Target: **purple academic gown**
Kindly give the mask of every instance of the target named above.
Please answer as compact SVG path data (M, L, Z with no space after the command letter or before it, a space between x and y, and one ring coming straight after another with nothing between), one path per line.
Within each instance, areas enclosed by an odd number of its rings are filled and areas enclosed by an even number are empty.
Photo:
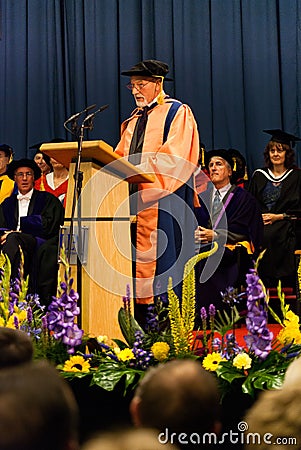
M212 224L210 212L212 203L212 186L199 195L201 206L195 209L195 212L199 225L207 228L214 229L218 235L217 241L219 245L218 251L206 260L200 262L196 268L196 299L197 309L196 314L199 315L201 306L208 307L212 302L218 310L223 308L222 297L220 293L225 291L226 288L231 286L236 287L242 283L245 284L245 274L252 265L253 261L259 253L262 240L263 228L263 224L260 210L254 197L248 191L236 186L232 186L227 193L223 200L223 208L219 216L216 220L215 224ZM237 247L234 251L224 246L227 244L235 244L241 241L247 241L252 244L255 253L250 257L244 247ZM200 253L207 250L211 247L207 245L200 248Z

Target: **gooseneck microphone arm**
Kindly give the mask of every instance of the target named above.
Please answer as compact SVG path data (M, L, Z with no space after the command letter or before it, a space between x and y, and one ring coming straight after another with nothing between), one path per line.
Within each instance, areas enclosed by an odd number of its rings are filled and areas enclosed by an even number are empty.
M64 123L64 127L65 129L73 134L75 134L75 131L77 131L77 121L80 116L85 113L96 107L96 104L94 104L87 107L81 111L70 116ZM66 126L70 123L71 123L71 129Z

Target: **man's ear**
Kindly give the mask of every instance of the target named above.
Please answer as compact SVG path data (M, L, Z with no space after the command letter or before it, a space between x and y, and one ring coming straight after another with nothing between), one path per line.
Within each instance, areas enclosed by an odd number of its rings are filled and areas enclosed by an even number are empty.
M134 426L138 427L142 426L140 419L139 410L139 408L141 401L139 397L134 397L131 402L129 408L130 413L132 421L134 425Z

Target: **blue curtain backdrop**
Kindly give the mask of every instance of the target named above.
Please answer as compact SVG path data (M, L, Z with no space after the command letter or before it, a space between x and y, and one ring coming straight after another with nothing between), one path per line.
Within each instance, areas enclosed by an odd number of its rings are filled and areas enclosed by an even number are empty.
M86 135L86 139L103 139L114 147L118 141L120 122L128 116L134 105L130 92L125 87L128 78L120 76L120 72L143 59L160 59L168 62L174 82L166 82L164 90L191 106L197 120L201 137L207 148L237 148L246 156L250 172L263 164L263 149L269 137L261 131L267 128L280 128L297 135L301 136L301 76L300 72L301 16L301 0L1 0L0 59L0 143L8 143L15 149L16 157L31 156L29 145L61 136L71 141L72 136L65 131L63 124L66 118L94 102L99 106L109 103L109 107L95 118L93 131ZM296 147L301 152L301 144Z

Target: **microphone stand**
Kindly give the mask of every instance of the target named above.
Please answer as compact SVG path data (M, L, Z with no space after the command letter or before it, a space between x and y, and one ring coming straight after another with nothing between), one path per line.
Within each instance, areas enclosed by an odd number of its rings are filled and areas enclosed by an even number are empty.
M92 128L89 126L85 126L85 119L80 128L80 132L78 138L78 147L77 158L74 175L74 185L73 198L70 222L70 232L69 230L70 237L68 243L67 259L70 263L71 252L74 230L74 220L76 204L77 202L77 231L78 235L77 250L77 290L79 297L78 305L81 312L82 302L82 267L81 258L83 257L82 238L81 213L81 193L82 189L83 173L80 169L81 161L82 149L82 145L84 136L84 132L85 128ZM78 325L81 329L81 314L78 317Z
M73 239L74 221L76 202L77 204L78 239L77 246L77 291L79 296L78 305L81 312L82 304L82 266L81 259L83 256L84 249L82 247L82 243L81 210L81 193L82 189L83 173L80 169L82 150L82 145L84 137L84 130L86 129L93 130L93 120L96 114L102 111L108 107L108 105L104 105L93 113L88 115L83 121L79 129L78 130L77 122L78 114L74 115L71 119L72 124L70 131L66 126L67 120L64 125L67 130L72 132L72 134L77 136L78 146L77 158L74 175L74 185L72 207L70 221L69 237L67 255L67 260L70 264L71 251ZM77 320L79 328L81 328L81 316L80 313ZM92 105L86 108L83 112L86 112L96 106Z

